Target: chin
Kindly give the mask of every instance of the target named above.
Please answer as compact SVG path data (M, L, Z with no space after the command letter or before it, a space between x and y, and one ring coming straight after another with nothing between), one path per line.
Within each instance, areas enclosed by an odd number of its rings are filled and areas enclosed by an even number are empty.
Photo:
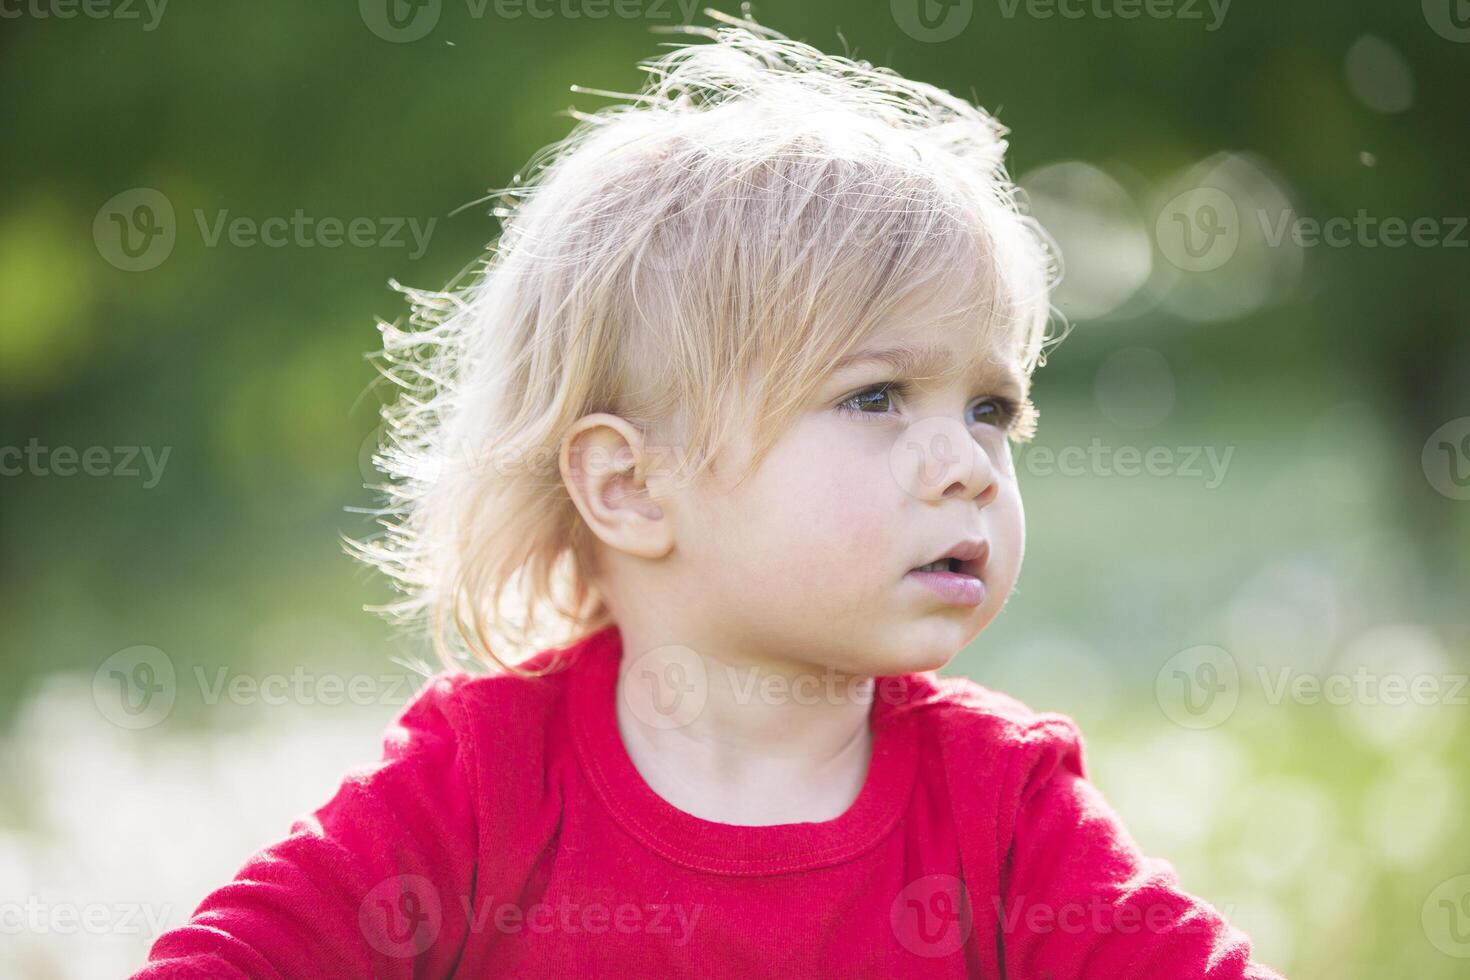
M876 665L872 676L889 676L935 670L939 670L951 662L967 642L961 629L955 628L950 630L926 629L909 643L895 656L884 658L887 662Z
M953 614L927 618L915 627L912 640L907 644L902 652L903 665L891 673L917 672L940 669L948 665L969 643L973 641L994 618L995 612L982 608L963 618Z

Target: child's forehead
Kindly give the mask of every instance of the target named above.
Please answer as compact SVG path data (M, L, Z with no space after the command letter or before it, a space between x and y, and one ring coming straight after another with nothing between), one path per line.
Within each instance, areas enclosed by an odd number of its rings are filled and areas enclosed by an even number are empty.
M883 335L858 343L855 349L833 360L830 371L835 374L866 366L881 365L903 378L941 382L962 379L979 381L1011 388L1018 392L1026 391L1026 378L1014 353L1003 341L1003 332L986 331L979 335L952 334L945 336L936 331L916 332L904 336Z
M958 380L979 383L1025 396L1029 388L1029 373L1023 364L1023 329L1006 314L1007 305L994 275L984 266L962 261L953 255L935 256L934 274L904 285L903 292L887 304L887 308L841 345L841 353L830 361L832 373L874 363L920 385L949 383Z

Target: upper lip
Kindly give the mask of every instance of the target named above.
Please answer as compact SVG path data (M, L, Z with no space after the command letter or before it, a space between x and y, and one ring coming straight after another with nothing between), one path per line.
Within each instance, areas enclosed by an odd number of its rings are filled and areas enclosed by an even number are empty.
M989 543L985 538L974 538L960 541L946 551L924 562L920 566L942 560L955 559L959 562L959 572L979 579L988 559Z

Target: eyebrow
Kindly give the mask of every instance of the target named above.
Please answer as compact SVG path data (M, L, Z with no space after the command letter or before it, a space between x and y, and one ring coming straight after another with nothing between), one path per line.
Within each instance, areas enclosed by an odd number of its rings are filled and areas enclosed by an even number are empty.
M834 360L830 368L832 374L860 364L879 363L889 366L900 376L914 379L925 378L938 379L952 373L952 351L943 345L899 343L865 348L842 356ZM1010 387L1016 394L1023 394L1026 388L1020 376L1008 364L1004 367L983 362L975 374L986 381Z

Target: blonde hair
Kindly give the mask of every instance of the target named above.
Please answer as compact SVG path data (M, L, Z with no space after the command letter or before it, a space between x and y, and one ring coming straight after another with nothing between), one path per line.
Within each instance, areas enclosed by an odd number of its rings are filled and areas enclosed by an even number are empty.
M404 620L425 618L435 649L449 668L469 656L514 673L529 652L568 643L613 621L594 584L589 533L561 480L556 460L563 435L575 420L594 411L617 414L647 433L677 434L695 480L715 457L742 405L759 405L751 472L821 384L833 360L852 350L907 298L936 295L975 326L976 354L1001 331L1027 378L1046 358L1055 266L1045 235L1018 207L1003 162L1006 129L979 107L870 63L825 54L753 22L706 9L722 26L674 28L706 39L639 64L652 76L637 95L575 89L627 100L591 114L572 111L578 123L568 137L538 152L511 186L493 192L503 230L471 282L431 293L393 284L412 301L411 330L380 322L382 374L402 391L383 411L385 437L373 461L387 476L380 536L348 547L393 578L402 598L374 609ZM1016 438L1028 438L1036 416L1028 402Z

